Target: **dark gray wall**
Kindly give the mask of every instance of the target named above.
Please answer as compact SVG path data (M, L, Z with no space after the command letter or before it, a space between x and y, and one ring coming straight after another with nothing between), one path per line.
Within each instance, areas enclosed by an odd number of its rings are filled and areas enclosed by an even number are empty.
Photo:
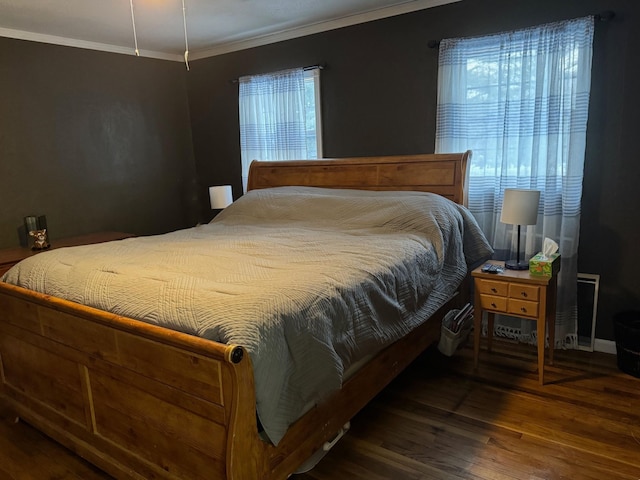
M141 234L159 233L186 226L195 221L193 198L194 166L188 108L185 68L179 63L9 39L0 37L0 247L18 245L17 228L26 214L46 215L52 239L104 230L118 230Z
M193 62L188 81L193 144L200 191L214 183L232 183L236 197L241 193L237 87L231 80L239 76L326 62L327 67L322 74L322 101L325 157L433 152L436 114L437 50L428 48L428 40L485 34L613 10L617 14L613 21L596 25L591 103L586 156L579 266L580 272L600 274L602 278L597 338L613 339L612 315L619 310L631 308L640 309L640 282L634 278L640 261L632 246L640 244L638 220L640 164L636 157L636 133L640 112L639 89L635 86L640 75L640 2L625 0L465 0L458 3ZM205 202L201 202L200 216L207 214Z

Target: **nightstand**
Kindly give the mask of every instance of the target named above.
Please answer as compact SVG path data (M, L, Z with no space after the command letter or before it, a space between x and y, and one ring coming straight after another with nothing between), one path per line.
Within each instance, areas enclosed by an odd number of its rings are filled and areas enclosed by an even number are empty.
M0 277L14 265L24 259L36 254L58 248L100 243L132 237L135 235L121 232L100 232L98 233L89 234L51 241L51 247L44 250L33 250L27 247L17 247L4 249L0 249Z
M500 313L526 319L537 322L537 339L539 384L544 385L544 366L546 331L548 326L549 338L549 363L553 365L553 359L555 336L555 326L557 274L550 277L530 275L528 270L512 270L506 269L501 273L494 274L482 272L480 267L472 271L475 289L474 300L474 367L478 367L480 344L482 315L486 310L488 319L487 342L487 350L491 352L495 314ZM504 262L489 261L497 265L504 266Z

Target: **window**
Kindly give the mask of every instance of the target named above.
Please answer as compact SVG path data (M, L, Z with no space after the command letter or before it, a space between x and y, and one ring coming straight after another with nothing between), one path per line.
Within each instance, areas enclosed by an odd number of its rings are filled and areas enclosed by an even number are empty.
M557 347L577 347L577 256L587 120L590 88L593 32L593 17L587 17L481 37L443 40L440 44L436 152L473 151L470 168L468 206L496 251L495 259L504 259L516 240L511 227L499 222L504 188L536 189L542 191L537 225L526 227L526 252L529 257L541 250L543 238L548 237L559 243L562 262L559 280L556 326ZM534 343L536 332L529 322L508 323L497 324L495 333Z
M240 78L239 102L241 151L243 184L245 191L250 162L255 159L275 161L280 160L313 159L322 157L321 141L320 88L320 68L306 69L298 68L261 75Z

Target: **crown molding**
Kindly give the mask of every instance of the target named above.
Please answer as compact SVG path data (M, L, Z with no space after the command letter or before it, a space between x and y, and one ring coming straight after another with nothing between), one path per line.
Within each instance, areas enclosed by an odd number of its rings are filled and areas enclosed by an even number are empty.
M109 44L87 41L57 36L24 31L4 28L0 27L0 37L4 37L50 44L94 50L135 56L134 48L125 47ZM147 50L139 50L141 57L145 57L152 58L175 61L184 61L183 56L178 54L172 54Z
M352 15L332 20L290 29L259 36L245 40L224 43L213 47L189 52L189 61L197 60L292 39L363 23L457 2L463 0L413 0L398 5L382 8L359 14ZM134 48L56 36L0 27L0 36L17 39L115 53L129 55L135 55ZM141 57L145 57L180 62L184 62L184 55L148 50L139 50Z
M270 34L259 36L246 40L226 43L207 49L202 49L196 52L190 53L190 60L196 60L274 43L359 24L439 6L458 2L463 0L413 0L413 1L389 7L382 8L361 14L357 14L337 19L282 31Z

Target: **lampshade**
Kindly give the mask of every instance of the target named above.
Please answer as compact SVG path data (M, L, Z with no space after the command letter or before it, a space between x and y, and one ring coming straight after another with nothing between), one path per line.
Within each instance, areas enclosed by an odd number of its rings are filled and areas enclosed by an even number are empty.
M539 190L519 189L505 189L500 220L503 223L517 225L535 225L537 221L540 192Z
M231 185L223 185L219 186L213 186L209 187L209 191L210 203L211 209L223 209L233 203L232 189Z

